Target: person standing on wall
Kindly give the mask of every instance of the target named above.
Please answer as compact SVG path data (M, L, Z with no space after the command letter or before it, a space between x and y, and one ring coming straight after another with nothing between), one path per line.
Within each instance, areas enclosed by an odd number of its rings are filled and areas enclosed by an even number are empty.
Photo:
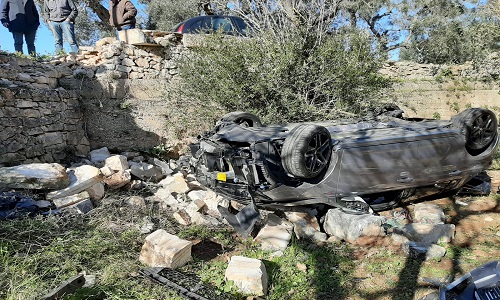
M60 54L63 50L63 36L69 44L71 48L71 54L76 54L80 51L76 39L74 27L75 20L78 14L78 10L73 0L44 0L42 12L42 16L44 20L48 25L52 32L55 40L55 53Z
M115 27L118 31L131 29L135 29L136 20L135 16L137 15L137 10L130 0L110 0L109 5L110 20L110 24Z
M27 45L28 53L33 56L36 56L35 40L36 36L36 31L40 24L38 11L33 0L2 0L0 8L0 21L4 27L6 27L12 33L14 41L14 48L16 52L23 53L23 36Z

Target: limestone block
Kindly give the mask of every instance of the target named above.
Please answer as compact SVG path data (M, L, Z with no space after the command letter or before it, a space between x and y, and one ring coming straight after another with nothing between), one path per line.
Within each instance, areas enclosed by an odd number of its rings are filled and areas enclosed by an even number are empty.
M225 279L233 281L236 286L244 293L259 296L263 296L267 294L268 282L268 275L265 266L261 260L238 256L232 256L225 274Z
M444 224L445 219L445 215L442 209L438 205L434 204L423 203L415 204L413 221L416 223L437 224Z
M62 211L65 212L73 213L78 214L85 214L94 209L94 207L90 199L85 200L77 203L63 208Z
M117 172L127 170L129 167L129 165L126 157L122 155L114 155L105 159L105 166L107 166L112 170Z
M325 233L322 233L319 223L317 219L314 215L308 213L302 212L287 212L286 215L289 221L294 224L294 232L298 239L306 238L321 242L326 241L327 237Z
M284 223L279 225L274 226L266 225L260 230L255 239L255 241L261 244L261 248L265 250L285 250L290 242L292 235L291 233L293 228L289 223Z
M187 210L190 211L194 212L205 213L207 210L208 209L206 205L202 200L198 199L197 199L195 200L194 200L190 203L187 206Z
M11 167L4 167L0 168L0 189L59 189L67 187L70 183L70 179L67 174L65 169L62 165L54 163L50 164L34 163L36 164L28 164Z
M103 147L103 148L93 150L89 153L90 155L90 160L94 163L104 162L107 158L111 156L107 147Z
M105 166L99 169L99 170L103 176L108 177L114 174L114 172L109 166Z
M162 267L177 268L182 266L192 260L191 253L192 243L186 240L183 240L175 236L168 233L163 229L159 229L146 237L146 241L141 250L139 260L146 265L153 267Z
M339 209L330 209L325 216L323 227L326 233L337 238L352 242L356 240L361 236L381 236L385 235L382 225L385 221L385 217L370 215L371 214L357 215L349 214L344 212Z
M68 169L68 176L70 180L70 183L68 187L64 189L52 192L47 195L47 199L51 200L52 199L60 198L76 194L86 190L87 189L98 183L102 180L102 176L98 168L88 165L84 165L76 168Z
M439 259L443 257L446 253L446 249L440 246L434 244L426 243L408 242L402 245L403 252L407 255L413 258L425 258L425 260L435 259Z
M139 29L131 29L127 30L124 30L118 31L118 34L119 40L124 42L127 44L133 44L131 45L139 44L148 43L148 40L145 34Z
M111 189L118 189L126 185L131 181L131 177L130 170L126 170L124 171L119 171L110 176L103 179L103 182Z
M194 190L196 191L191 191L187 193L187 197L192 201L200 200L203 201L207 195L207 191L199 190Z
M163 188L159 188L155 193L154 195L157 200L158 198L158 201L163 209L173 208L174 209L178 209L182 207L181 203L177 199L177 198L172 195L169 189Z
M442 243L440 242L449 243L454 238L455 234L455 224L425 224L413 223L407 225L400 229L395 229L394 233L402 234L412 241L426 243Z
M64 197L55 199L52 200L57 208L62 208L73 205L86 200L90 199L89 193L85 192L81 192L81 193L74 195Z
M103 184L99 182L91 186L90 188L86 189L86 192L88 192L90 199L95 200L100 200L104 197L105 193L105 189Z
M169 189L171 193L186 193L190 191L189 187L184 178L182 174L178 173L173 176L169 176L158 183L162 186Z

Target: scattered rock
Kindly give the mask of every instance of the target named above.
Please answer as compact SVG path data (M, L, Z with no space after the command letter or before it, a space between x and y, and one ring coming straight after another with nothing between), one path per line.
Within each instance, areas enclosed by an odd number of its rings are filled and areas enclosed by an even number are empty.
M0 167L0 189L46 189L50 190L66 188L70 183L70 179L66 173L66 169L62 165L55 163L46 164L44 163L36 163L32 164L28 164L11 167Z
M267 272L265 266L261 260L238 256L232 256L225 273L225 279L233 281L235 286L239 288L242 293L259 296L263 296L267 294L268 280Z
M87 213L93 209L94 209L94 207L90 199L86 199L75 204L62 208L62 211L66 213L86 214Z
M384 217L369 215L355 215L342 212L340 209L330 209L325 216L323 226L326 233L337 238L351 242L356 240L361 236L384 236L385 232L382 225L385 221Z
M107 147L104 147L99 149L93 150L89 153L91 162L97 165L103 164L106 159L111 156L111 155Z
M188 241L179 238L166 232L164 229L159 229L146 237L146 241L141 250L139 260L146 265L153 267L162 267L177 268L182 266L192 260L191 251L192 243Z
M444 212L442 210L438 205L434 204L423 203L415 204L414 211L414 216L413 220L415 223L436 224L444 224L445 218Z
M455 224L425 224L413 223L407 225L399 230L395 230L395 233L401 234L407 237L409 240L422 243L442 243L440 242L449 243L454 238L455 232Z
M443 257L446 253L446 249L440 246L434 244L428 243L408 242L403 245L403 252L410 257L415 258L425 258L425 260L435 259L439 259Z
M109 167L112 170L116 172L123 171L127 170L129 167L129 165L126 157L121 155L114 155L105 159L105 166Z
M55 199L70 196L82 192L98 183L102 180L102 176L100 172L97 168L88 165L84 165L73 169L68 169L68 176L70 180L70 183L68 187L62 190L51 192L47 195L47 199L51 200Z
M285 250L290 242L292 235L293 225L287 222L283 222L282 224L272 226L267 224L260 230L255 239L255 241L260 243L262 249L267 250Z
M90 198L89 194L85 191L78 194L64 197L60 198L53 199L54 205L58 208L62 208L73 205L86 200L89 200Z

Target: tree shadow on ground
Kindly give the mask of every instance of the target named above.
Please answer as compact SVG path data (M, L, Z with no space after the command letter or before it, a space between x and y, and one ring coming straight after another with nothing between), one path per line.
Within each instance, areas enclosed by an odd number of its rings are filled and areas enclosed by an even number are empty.
M424 283L420 283L421 276L420 273L424 264L433 262L426 262L425 258L421 257L407 257L403 266L399 273L398 280L394 289L380 291L369 293L360 293L364 299L385 299L389 297L396 300L406 300L413 299L417 300L417 292L421 289L438 287ZM442 284L447 284L482 264L481 263L465 270L462 264L464 253L468 252L473 245L475 245L475 241L481 234L479 231L474 234L467 236L466 240L458 242L454 240L448 245L448 251L451 251L450 259L452 263L448 276L444 278L431 279ZM488 209L477 211L465 210L463 206L457 204L454 196L448 199L452 201L452 206L449 213L453 215L448 223L454 224L458 227L461 223L466 221L468 217L479 216L485 213L492 213L499 212L500 206L500 200L496 199L496 204Z

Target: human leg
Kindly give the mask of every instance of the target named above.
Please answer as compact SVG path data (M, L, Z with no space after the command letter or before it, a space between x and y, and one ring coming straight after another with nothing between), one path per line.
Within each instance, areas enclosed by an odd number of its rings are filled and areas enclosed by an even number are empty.
M23 33L21 32L12 32L13 37L14 41L14 48L16 52L23 53Z
M80 52L79 51L79 47L77 43L74 27L74 23L66 21L62 23L62 27L64 32L64 35L71 48L71 52L76 53Z
M24 33L24 35L28 50L28 53L33 56L36 56L35 40L36 36L36 30L32 30L34 31L28 31Z
M62 25L60 25L64 22L60 22L50 21L49 23L49 27L51 30L53 34L55 42L55 53L58 54L62 52L63 50L63 32Z
M117 30L119 31L133 29L135 28L135 25L127 25L123 26L119 29Z

